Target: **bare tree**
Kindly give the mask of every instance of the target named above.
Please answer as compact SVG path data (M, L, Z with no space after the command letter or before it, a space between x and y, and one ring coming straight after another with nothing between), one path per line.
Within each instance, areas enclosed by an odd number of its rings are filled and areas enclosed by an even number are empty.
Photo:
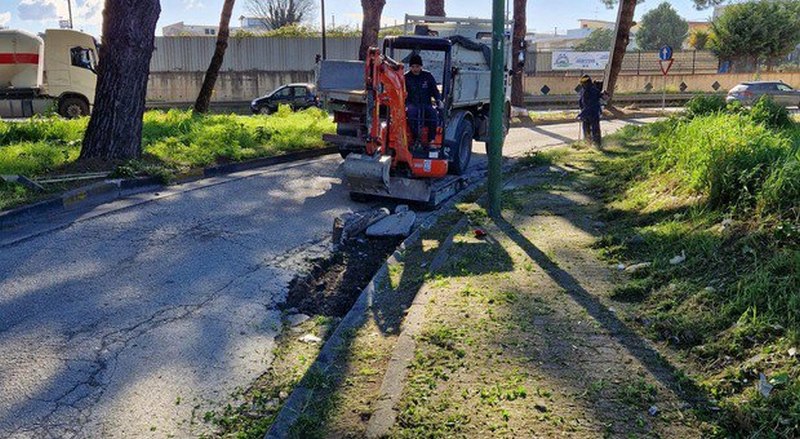
M511 100L513 105L521 107L524 106L524 58L526 54L526 41L525 39L527 31L526 22L526 14L527 0L514 0L514 4L513 17L514 23L512 45L512 67L513 71Z
M248 12L255 18L262 22L268 29L277 29L289 25L298 24L305 21L311 20L316 10L316 4L315 0L248 0L247 7Z
M382 12L387 0L361 0L363 17L362 26L362 37L359 52L359 60L365 60L370 46L377 46L378 42L378 36L380 29Z
M141 156L141 140L144 108L151 56L154 50L155 28L161 9L159 0L106 0L103 13L102 40L94 106L82 145L80 159L99 158L109 160L121 160L135 158Z
M435 16L442 17L446 16L445 11L445 0L425 0L425 16Z
M195 112L202 113L207 113L211 97L218 75L219 71L224 59L224 55L228 45L229 31L229 25L235 0L225 0L222 9L215 50L205 76L204 81L194 106Z

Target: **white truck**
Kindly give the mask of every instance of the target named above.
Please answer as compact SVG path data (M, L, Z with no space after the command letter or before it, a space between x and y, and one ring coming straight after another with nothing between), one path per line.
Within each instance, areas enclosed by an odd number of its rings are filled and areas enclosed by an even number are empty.
M66 29L49 29L39 36L20 30L0 30L0 117L6 118L30 116L43 113L54 106L57 112L64 117L71 118L89 115L94 100L96 81L96 69L98 58L98 46L96 40L90 35L78 31Z

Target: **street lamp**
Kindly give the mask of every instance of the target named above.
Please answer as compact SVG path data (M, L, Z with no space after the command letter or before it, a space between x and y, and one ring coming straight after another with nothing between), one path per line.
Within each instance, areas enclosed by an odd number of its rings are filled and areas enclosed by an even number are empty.
M321 0L321 26L322 34L321 32L322 40L322 58L324 61L327 57L326 42L326 33L325 10L325 0Z
M73 26L73 19L71 5L71 0L67 0L69 17L69 28L71 29L75 28Z

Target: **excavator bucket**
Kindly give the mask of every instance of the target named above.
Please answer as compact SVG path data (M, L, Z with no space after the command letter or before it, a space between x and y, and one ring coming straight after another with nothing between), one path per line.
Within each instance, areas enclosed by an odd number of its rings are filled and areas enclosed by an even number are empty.
M347 157L344 162L343 168L347 183L352 192L381 195L387 194L390 181L390 170L392 161L392 157L383 155L375 157L361 154L350 153Z

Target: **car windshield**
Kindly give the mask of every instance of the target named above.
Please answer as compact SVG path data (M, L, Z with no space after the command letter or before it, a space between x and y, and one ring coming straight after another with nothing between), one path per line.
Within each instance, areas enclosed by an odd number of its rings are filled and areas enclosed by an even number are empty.
M739 84L729 91L733 93L740 92L747 90L748 86L744 84Z

